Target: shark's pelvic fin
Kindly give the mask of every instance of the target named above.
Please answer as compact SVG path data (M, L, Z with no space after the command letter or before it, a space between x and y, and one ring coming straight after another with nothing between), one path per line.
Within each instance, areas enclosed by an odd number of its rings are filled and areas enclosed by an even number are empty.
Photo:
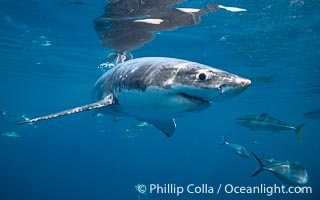
M302 142L301 128L305 125L305 122L303 122L303 123L299 125L296 127L295 126L295 130L297 137L300 143L301 142Z
M157 128L163 132L166 136L171 137L175 131L176 127L176 124L174 119L172 117L171 119L167 119L155 120L150 121L151 125L152 124Z
M56 113L28 120L24 121L18 123L18 125L22 124L31 123L43 120L46 120L63 116L85 111L91 110L107 106L113 104L114 100L113 96L114 95L110 94L103 99L103 100L90 104L74 108L63 111Z

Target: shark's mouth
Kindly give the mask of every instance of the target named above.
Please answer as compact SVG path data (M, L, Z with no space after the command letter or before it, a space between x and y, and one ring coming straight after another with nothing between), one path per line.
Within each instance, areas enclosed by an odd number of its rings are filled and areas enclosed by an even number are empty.
M192 96L189 95L185 93L179 93L179 95L193 103L202 104L210 104L210 101L207 100L200 97Z

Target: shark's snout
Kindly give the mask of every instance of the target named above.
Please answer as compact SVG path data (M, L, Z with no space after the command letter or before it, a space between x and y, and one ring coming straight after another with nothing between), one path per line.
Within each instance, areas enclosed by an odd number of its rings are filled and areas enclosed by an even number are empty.
M249 87L247 86L251 85L251 80L247 79L241 79L240 82L240 86L243 87Z
M251 85L251 80L245 78L237 77L229 81L227 81L219 86L219 89L222 99L230 98L238 95L242 93L248 87Z
M244 78L237 76L235 77L228 83L227 82L227 86L228 84L234 87L243 88L245 88L249 86L250 84L251 86L251 80L247 79L248 78Z

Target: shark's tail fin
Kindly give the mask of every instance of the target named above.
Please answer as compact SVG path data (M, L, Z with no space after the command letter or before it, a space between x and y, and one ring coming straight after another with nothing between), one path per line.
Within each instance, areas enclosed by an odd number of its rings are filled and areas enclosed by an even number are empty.
M95 103L90 104L74 108L70 109L60 112L32 119L23 121L18 123L18 125L22 124L31 123L43 120L46 120L63 116L85 111L91 110L107 106L113 103L113 96L114 95L110 94L107 96L102 100Z
M301 143L302 141L301 129L305 124L305 122L303 122L303 123L299 125L296 127L295 126L295 131L298 139Z
M265 168L264 164L263 164L259 158L253 153L252 154L259 164L260 165L259 169L256 170L251 176L253 177L257 175L262 172Z
M227 141L225 136L223 136L223 143L222 143L219 145L224 145L228 143L228 141Z

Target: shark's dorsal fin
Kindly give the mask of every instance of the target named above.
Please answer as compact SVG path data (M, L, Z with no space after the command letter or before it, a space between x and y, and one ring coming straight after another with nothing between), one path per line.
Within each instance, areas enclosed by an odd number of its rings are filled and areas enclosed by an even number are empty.
M174 119L172 118L168 118L170 119L161 119L149 121L152 124L157 128L163 132L166 136L171 137L175 131L176 127L176 124Z
M115 65L125 62L125 61L133 59L133 56L131 52L115 52L117 53L112 53L108 55L107 61L110 62L114 63Z
M99 108L113 104L114 100L113 95L111 94L110 94L103 99L103 100L90 104L74 108L63 111L56 113L28 120L17 123L19 124L17 125L22 124L31 123L43 120L46 120L63 116L85 111L91 110Z

